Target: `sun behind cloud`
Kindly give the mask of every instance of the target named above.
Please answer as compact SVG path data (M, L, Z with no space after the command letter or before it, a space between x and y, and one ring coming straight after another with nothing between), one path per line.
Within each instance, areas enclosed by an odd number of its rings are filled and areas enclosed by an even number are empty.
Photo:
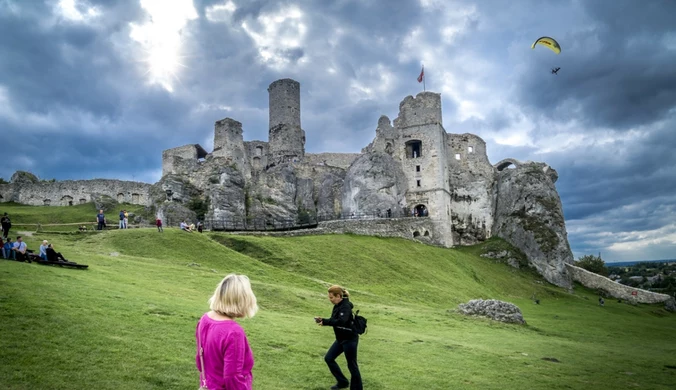
M181 54L184 46L181 36L181 31L186 25L188 21L198 18L198 14L194 7L192 0L174 0L171 6L167 6L166 2L162 0L141 0L140 4L149 16L147 21L142 24L131 23L130 37L140 44L146 54L140 61L147 64L146 73L151 84L159 84L169 92L173 92L173 83L178 80L180 68L186 66L180 61L185 56Z

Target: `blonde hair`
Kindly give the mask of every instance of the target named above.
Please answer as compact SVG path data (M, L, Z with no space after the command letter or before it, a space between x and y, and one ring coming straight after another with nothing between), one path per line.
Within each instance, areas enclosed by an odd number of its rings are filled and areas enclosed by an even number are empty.
M338 285L331 285L333 286L329 287L328 292L335 296L337 295L342 297L343 298L349 298L349 292L344 288Z
M252 290L249 278L244 275L228 274L217 286L213 295L209 300L210 309L214 311L232 318L250 318L254 316L258 310L257 300Z

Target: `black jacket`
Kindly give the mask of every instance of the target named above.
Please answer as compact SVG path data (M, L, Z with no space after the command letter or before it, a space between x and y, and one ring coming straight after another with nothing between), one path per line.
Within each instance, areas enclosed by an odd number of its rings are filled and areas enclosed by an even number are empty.
M343 298L342 301L335 305L332 312L331 318L322 318L322 324L325 326L333 326L335 335L337 341L344 341L357 339L358 335L352 330L352 320L353 322L352 311L353 305L349 300L349 298Z

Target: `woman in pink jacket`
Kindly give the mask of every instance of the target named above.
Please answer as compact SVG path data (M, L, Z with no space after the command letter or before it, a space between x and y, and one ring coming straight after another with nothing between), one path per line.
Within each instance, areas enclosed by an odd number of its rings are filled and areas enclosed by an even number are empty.
M252 390L252 370L254 363L253 355L244 331L234 318L252 318L258 310L257 301L248 278L243 275L230 274L219 283L213 295L209 300L210 311L204 314L197 324L196 333L197 346L196 363L197 367L200 372L200 386L212 390Z

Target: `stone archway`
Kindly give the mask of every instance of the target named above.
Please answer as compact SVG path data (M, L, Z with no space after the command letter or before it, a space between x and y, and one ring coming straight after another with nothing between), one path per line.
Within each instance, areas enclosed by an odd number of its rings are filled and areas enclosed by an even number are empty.
M522 163L519 161L515 159L510 158L504 159L493 166L499 171L501 171L513 165L515 167L513 168L518 168Z
M426 217L429 215L429 211L426 205L422 204L419 204L414 207L414 216L419 217Z
M61 198L62 205L65 206L72 206L73 204L73 198L70 196L66 195Z
M117 196L117 202L120 203L124 203L124 199L125 199L124 193L118 193Z

